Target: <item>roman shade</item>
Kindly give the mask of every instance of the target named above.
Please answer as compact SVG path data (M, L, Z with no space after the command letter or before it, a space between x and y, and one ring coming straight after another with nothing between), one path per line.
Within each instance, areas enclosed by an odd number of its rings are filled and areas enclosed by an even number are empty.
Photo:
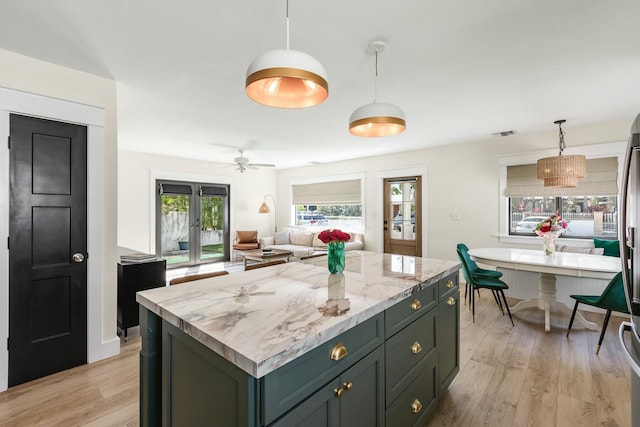
M361 204L361 179L336 181L310 184L294 185L292 187L294 205L335 204Z
M507 183L504 195L508 197L539 196L549 196L553 197L562 196L607 195L615 195L618 191L617 183L618 163L615 157L587 159L586 168L586 177L580 180L579 184L575 187L564 188L544 187L543 181L537 178L537 164L507 166Z

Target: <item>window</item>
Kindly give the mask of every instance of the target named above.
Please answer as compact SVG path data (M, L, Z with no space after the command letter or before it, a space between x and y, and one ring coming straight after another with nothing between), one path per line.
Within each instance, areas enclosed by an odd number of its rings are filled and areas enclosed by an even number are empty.
M587 159L587 176L574 188L554 188L544 187L541 181L537 180L535 164L507 166L507 184L505 192L508 197L508 222L510 235L533 236L536 225L550 216L554 211L558 211L563 219L568 222L568 228L563 237L590 239L596 237L616 239L618 227L617 220L617 172L618 168L617 157Z
M617 239L617 196L580 196L544 197L526 196L528 197L513 197L509 199L510 222L510 234L519 235L533 235L536 225L546 219L557 210L568 225L565 237L586 238L593 238L594 236Z
M362 211L361 194L361 179L354 179L307 184L292 185L293 200L294 224L298 226L302 226L313 229L338 228L349 230L364 228Z

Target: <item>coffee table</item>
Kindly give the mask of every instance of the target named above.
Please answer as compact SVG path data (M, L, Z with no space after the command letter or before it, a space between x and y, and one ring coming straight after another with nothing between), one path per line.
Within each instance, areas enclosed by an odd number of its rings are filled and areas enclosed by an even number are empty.
M259 262L264 262L285 259L288 261L290 256L293 255L291 251L272 249L274 250L266 250L259 249L255 250L251 250L243 251L244 261L245 268L248 260Z

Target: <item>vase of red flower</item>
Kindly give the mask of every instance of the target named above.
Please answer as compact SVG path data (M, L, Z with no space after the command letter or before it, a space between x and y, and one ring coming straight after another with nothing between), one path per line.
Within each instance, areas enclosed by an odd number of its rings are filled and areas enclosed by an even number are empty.
M350 235L340 230L333 229L329 230L324 230L318 234L318 239L327 244L327 252L328 268L331 274L341 273L345 267L345 242L349 241Z
M534 231L539 237L543 238L543 250L545 257L553 257L555 253L555 243L557 238L567 230L567 224L561 217L556 210L547 220L541 222L535 227Z

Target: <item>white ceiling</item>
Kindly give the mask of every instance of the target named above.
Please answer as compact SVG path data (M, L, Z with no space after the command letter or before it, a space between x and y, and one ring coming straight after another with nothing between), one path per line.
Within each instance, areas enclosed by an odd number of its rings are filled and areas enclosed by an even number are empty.
M289 0L290 47L311 54L325 66L329 77L329 98L322 105L300 110L283 110L262 106L248 99L244 92L245 71L252 59L265 51L286 48L286 0L54 0L0 0L0 48L117 80L119 148L229 163L238 155L233 147L246 149L245 155L254 163L274 163L279 167L297 166L490 138L492 133L508 130L524 133L554 130L556 119L568 119L565 128L623 119L631 121L640 110L640 2L636 0L397 0ZM357 138L348 133L348 118L355 108L374 101L374 58L363 51L370 41L386 41L387 49L379 55L378 101L398 104L407 116L407 130L399 136L382 138Z

